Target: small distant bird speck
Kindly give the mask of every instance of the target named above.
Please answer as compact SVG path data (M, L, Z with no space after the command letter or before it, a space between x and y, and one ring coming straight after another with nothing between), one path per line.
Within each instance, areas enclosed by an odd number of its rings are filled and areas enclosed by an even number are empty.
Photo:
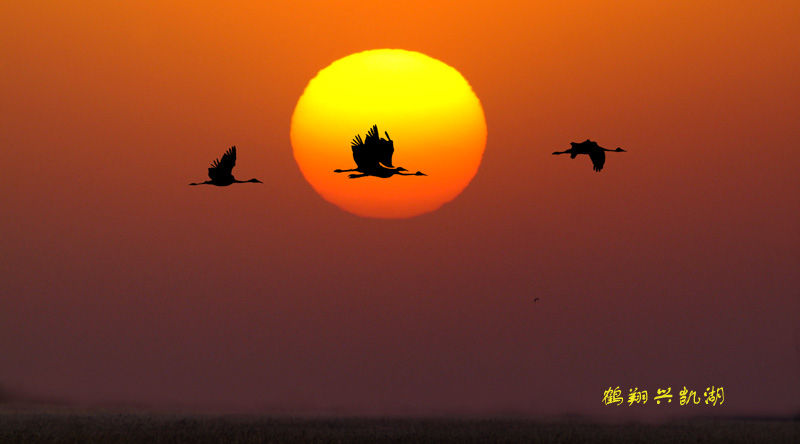
M598 172L602 170L605 162L605 151L614 152L627 152L621 148L618 148L614 150L606 149L601 147L595 142L588 139L586 141L579 143L571 142L571 148L565 151L552 153L553 155L570 154L570 158L573 159L580 154L588 154L593 164L593 169Z
M228 151L224 153L221 159L216 159L208 169L208 175L210 179L200 183L191 183L188 185L194 185L209 184L217 186L227 186L233 183L262 183L262 182L254 178L247 181L242 181L236 180L232 174L232 170L235 165L236 159L236 147L232 146Z
M536 297L534 300L534 302L538 302L540 298Z

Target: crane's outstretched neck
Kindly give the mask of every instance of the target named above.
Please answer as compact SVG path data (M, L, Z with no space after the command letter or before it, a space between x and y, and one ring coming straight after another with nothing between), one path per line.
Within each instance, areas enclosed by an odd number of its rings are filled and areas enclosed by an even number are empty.
M189 185L191 186L207 184L212 184L212 182L210 181L203 181L205 182L197 183L190 183Z

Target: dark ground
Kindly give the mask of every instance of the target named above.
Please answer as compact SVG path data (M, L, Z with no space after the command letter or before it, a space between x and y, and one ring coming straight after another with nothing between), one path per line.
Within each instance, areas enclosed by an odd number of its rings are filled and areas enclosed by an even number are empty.
M579 420L541 421L520 419L388 418L287 418L275 417L182 415L139 412L75 411L55 409L0 409L0 444L50 443L113 444L146 443L374 443L630 443L638 442L651 443L699 442L704 443L800 443L800 419L704 419L684 420L658 424L631 423L623 424L593 423Z

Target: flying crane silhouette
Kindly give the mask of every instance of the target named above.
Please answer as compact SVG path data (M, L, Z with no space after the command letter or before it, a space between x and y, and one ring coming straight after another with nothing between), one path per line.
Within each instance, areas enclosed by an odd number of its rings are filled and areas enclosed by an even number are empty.
M373 176L383 178L388 178L394 175L400 175L409 176L413 175L420 176L425 176L427 175L419 171L415 173L405 173L406 169L402 167L394 167L392 163L392 158L394 151L393 142L386 131L385 134L387 139L380 138L376 124L368 130L365 139L362 140L361 136L357 134L351 143L353 158L357 166L356 168L343 170L339 168L333 171L337 173L346 172L355 172L349 175L350 179L368 176Z
M232 146L229 150L226 151L220 159L216 159L208 169L208 175L210 179L200 183L191 183L188 185L194 185L209 184L217 186L227 186L234 183L263 183L255 178L245 181L236 180L232 174L232 169L234 168L236 160L236 147Z
M605 151L614 152L627 152L621 148L614 150L606 149L601 147L595 142L588 139L586 141L579 143L571 142L571 148L565 151L551 153L555 155L565 154L569 153L572 160L579 154L588 154L593 164L593 169L598 172L602 170L605 162Z

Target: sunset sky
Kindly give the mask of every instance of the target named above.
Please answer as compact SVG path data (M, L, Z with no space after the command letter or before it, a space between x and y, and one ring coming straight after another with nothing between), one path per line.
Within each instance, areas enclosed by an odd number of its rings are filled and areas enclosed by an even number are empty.
M0 3L0 234L0 390L33 398L83 404L269 413L536 415L582 414L615 417L663 418L698 415L792 415L800 412L800 10L798 0L776 1L398 1L392 2L10 1ZM301 174L290 143L291 116L306 85L321 69L350 54L381 47L418 51L458 69L482 102L488 137L479 171L460 195L436 211L408 219L373 219L349 214L319 196ZM237 146L237 179L259 178L264 184L192 187L187 183L204 181L208 165L232 145ZM602 173L593 172L588 158L550 155L586 138L627 153L609 153ZM710 386L725 388L723 405L678 406L678 393L684 386L701 394ZM605 406L602 392L618 385L626 399L630 388L649 391L646 405ZM673 403L655 405L656 389L671 387Z

